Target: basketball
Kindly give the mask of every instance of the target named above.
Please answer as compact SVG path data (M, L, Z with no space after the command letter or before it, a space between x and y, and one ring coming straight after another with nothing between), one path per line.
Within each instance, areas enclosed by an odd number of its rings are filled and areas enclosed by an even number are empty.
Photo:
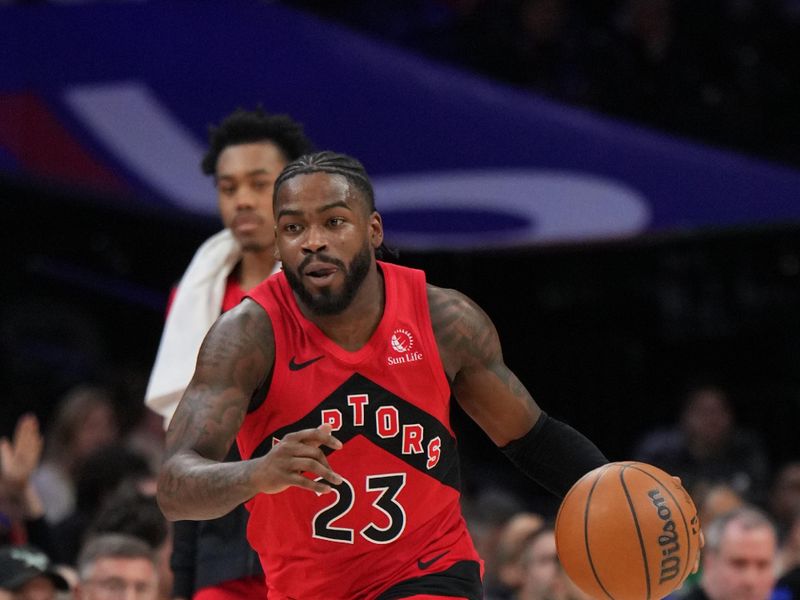
M679 587L694 568L700 548L700 526L695 505L686 490L669 474L649 464L638 462L613 462L589 472L574 484L561 503L555 525L557 553L567 575L586 593L595 599L632 600L656 600L664 597Z

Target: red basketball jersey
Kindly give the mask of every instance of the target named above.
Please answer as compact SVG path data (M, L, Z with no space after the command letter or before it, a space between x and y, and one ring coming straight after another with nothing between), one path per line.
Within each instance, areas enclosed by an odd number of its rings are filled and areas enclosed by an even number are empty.
M277 494L259 494L246 504L251 512L247 537L260 555L268 580L270 600L323 598L349 600L374 598L399 583L438 573L470 560L479 573L479 561L460 511L457 445L449 420L451 393L432 331L424 272L379 262L385 284L385 306L382 320L366 345L354 352L346 351L324 335L321 330L302 315L282 272L268 279L248 294L268 312L275 334L275 364L268 392L262 403L248 414L237 438L242 458L262 456L287 433L329 422L344 447L327 455L332 468L346 480L325 496L294 487Z

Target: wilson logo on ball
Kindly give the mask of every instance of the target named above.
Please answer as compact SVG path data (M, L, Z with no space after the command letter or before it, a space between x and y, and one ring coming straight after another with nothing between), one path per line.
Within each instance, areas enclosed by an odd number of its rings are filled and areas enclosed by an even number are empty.
M648 495L657 510L658 517L664 521L662 532L658 537L658 543L661 548L662 557L661 562L660 577L659 584L673 579L680 574L680 556L674 556L680 549L679 538L674 521L672 519L672 513L663 497L660 489L653 489L648 492Z

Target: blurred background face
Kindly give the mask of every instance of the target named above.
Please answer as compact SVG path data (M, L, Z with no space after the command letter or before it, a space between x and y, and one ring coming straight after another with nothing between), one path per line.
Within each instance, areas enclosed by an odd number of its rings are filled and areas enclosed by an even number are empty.
M270 141L229 146L220 154L217 163L215 179L218 195L219 208L223 224L230 229L244 251L257 252L271 249L274 243L274 221L272 209L272 194L275 180L287 163L282 151Z
M86 457L97 449L110 444L116 440L118 433L117 421L112 408L104 404L97 404L88 411L83 421L78 426L75 433L74 448L77 457Z
M158 577L156 569L153 563L143 558L101 558L96 561L88 578L80 583L76 597L80 600L156 600L158 596Z
M547 532L540 535L532 541L527 551L526 572L526 578L531 588L542 590L547 589L552 583L559 567L554 533Z
M800 462L786 465L780 472L777 478L771 494L770 503L770 507L774 515L783 523L793 520L796 513L800 512Z
M727 397L722 391L712 388L704 388L693 393L683 414L683 424L687 433L692 439L700 441L707 447L715 447L725 442L733 427L733 417Z
M55 600L56 596L56 588L50 579L44 576L40 576L33 579L22 586L13 592L10 597L14 600Z
M736 522L732 522L726 528L718 551L708 553L704 562L702 585L711 600L768 600L775 583L776 539L771 529L764 527L746 529Z

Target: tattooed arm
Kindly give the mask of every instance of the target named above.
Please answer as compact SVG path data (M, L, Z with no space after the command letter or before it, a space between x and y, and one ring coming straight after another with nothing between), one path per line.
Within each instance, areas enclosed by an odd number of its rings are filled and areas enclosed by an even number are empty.
M201 346L194 375L178 406L167 431L165 460L159 476L157 498L163 512L171 520L187 519L202 520L220 517L258 493L277 493L292 485L320 493L331 491L329 486L302 476L305 471L315 473L336 484L341 480L331 469L319 446L325 445L337 450L342 445L331 435L329 426L289 433L264 456L237 462L223 462L245 417L250 398L274 363L274 337L270 321L264 310L252 300L245 300L237 307L223 314L212 327Z
M504 362L498 334L491 320L473 301L457 291L428 286L428 297L433 326L441 357L458 402L468 415L479 424L496 445L501 446L528 433L542 412L524 386Z
M428 298L434 331L442 360L456 397L462 407L482 428L507 457L523 472L557 496L563 497L574 483L585 473L608 461L593 443L576 430L542 412L523 385L504 363L498 335L490 319L479 307L460 293L428 286Z

